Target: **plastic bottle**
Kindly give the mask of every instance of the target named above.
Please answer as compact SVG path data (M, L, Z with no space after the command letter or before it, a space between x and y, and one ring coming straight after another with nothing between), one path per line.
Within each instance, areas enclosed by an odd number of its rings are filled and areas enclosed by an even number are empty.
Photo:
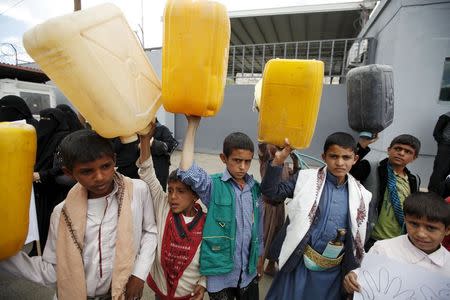
M31 29L24 34L23 43L27 51L39 65L42 69L56 84L70 101L100 135L109 138L120 136L123 142L130 142L137 139L135 133L144 130L155 115L160 105L161 84L140 44L119 8L111 4L104 4L51 19Z
M286 136L289 140L290 144L293 148L300 149L309 147L311 141L313 136L319 110L322 90L324 70L324 65L322 61L312 60L272 59L266 63L263 75L262 91L259 110L258 141L283 147Z
M36 152L36 133L34 127L30 125L10 122L1 122L0 125L0 235L0 261L17 253L23 246L27 235L29 220L29 210L35 160Z
M163 40L162 89L163 104L165 109L170 112L194 115L207 117L215 115L221 108L226 80L230 35L230 23L225 6L214 1L200 0L168 0L164 12L164 36Z

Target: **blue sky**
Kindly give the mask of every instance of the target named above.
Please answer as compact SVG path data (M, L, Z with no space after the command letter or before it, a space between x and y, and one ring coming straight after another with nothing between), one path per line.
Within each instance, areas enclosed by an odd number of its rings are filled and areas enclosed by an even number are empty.
M14 44L19 53L19 59L26 60L31 60L26 54L21 41L23 33L34 26L50 18L70 13L73 11L73 0L0 0L0 43L9 43ZM83 8L94 6L105 2L109 2L113 3L122 9L132 29L140 32L140 27L143 16L144 26L145 47L157 47L162 45L162 23L161 21L166 0L111 0L107 1L97 0L81 0ZM246 10L276 7L282 7L320 4L344 2L358 2L361 0L248 0L217 0L225 5L229 11ZM0 55L12 52L10 47L3 45L0 49Z

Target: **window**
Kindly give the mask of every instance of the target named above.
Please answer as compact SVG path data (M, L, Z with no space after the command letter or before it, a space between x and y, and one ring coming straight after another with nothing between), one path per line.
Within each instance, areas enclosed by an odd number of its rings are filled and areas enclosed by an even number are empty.
M445 58L443 72L439 96L439 100L442 101L450 102L450 57L446 57L448 58Z
M50 108L50 96L49 94L45 94L29 92L20 92L20 97L22 97L25 101L30 109L32 114L37 115L38 115L41 110L43 109Z

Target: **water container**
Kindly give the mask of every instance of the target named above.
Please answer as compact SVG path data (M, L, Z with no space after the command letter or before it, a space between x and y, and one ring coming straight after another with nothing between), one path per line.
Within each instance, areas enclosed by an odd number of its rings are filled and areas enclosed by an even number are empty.
M0 261L17 253L22 247L25 241L27 235L29 220L29 210L36 150L36 133L33 126L26 124L20 124L5 122L1 122L0 125L0 235Z
M273 59L266 63L263 75L262 92L260 103L258 138L259 141L279 146L283 146L285 137L289 139L290 143L293 148L300 149L309 147L314 132L320 104L324 71L323 61L313 60Z
M230 37L230 23L225 6L214 1L202 0L168 0L164 12L164 27L162 77L162 94L164 109L170 112L201 116L205 117L215 115L221 108L226 80Z
M387 127L393 122L394 112L394 93L393 72L392 67L385 65L379 65L375 64L354 68L347 73L347 94L348 116L349 126L356 131L372 133L376 133L380 132Z
M119 9L111 4L104 4L67 15L51 19L27 31L22 39L26 49L43 70L57 85L70 101L100 135L109 138L120 136L124 142L130 142L137 139L134 133L144 130L155 115L160 105L161 84L139 42Z

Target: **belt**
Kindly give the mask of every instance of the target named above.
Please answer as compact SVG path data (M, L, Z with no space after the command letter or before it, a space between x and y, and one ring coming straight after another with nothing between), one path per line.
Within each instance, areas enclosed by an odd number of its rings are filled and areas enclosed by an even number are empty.
M307 244L304 252L304 256L305 266L309 269L315 271L320 271L332 268L341 264L344 254L341 254L339 257L335 258L329 258L322 255L316 251L310 246L308 245Z

